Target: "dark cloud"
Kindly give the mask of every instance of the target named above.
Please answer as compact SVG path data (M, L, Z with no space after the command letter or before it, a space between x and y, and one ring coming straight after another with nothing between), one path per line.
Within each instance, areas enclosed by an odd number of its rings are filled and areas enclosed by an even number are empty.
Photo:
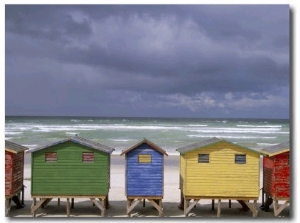
M166 116L211 116L268 117L268 112L276 109L279 114L272 117L289 117L289 16L289 5L6 5L5 23L6 83L6 114L35 114L67 115L70 107L75 109L77 115ZM265 113L252 112L265 109Z

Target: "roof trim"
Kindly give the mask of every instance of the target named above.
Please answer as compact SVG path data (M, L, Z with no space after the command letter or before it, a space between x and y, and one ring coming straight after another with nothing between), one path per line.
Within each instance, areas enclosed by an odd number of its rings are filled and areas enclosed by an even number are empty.
M263 154L261 151L255 150L242 146L238 144L233 143L224 139L219 139L215 137L213 137L213 138L195 143L176 149L180 154L185 154L187 153L195 150L204 148L208 146L212 146L213 145L221 142L225 142L229 144L233 145L239 148L253 152L258 154L263 155Z
M26 152L30 153L45 149L50 147L53 146L69 141L94 149L107 153L111 154L115 149L104 145L97 142L92 141L78 136L74 136L76 137L72 137L57 141L53 143L48 144L28 151Z
M168 156L167 152L157 145L149 140L145 138L143 140L126 150L123 150L121 154L119 155L121 156L125 154L126 154L132 150L133 150L142 144L145 143L147 144L156 150L164 155Z

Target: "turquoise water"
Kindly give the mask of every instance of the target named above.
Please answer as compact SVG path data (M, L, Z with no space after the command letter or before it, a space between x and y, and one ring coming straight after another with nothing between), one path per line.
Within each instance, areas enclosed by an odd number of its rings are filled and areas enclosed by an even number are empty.
M139 142L145 137L167 151L171 155L178 155L177 148L213 137L222 138L234 143L253 149L259 149L290 140L290 127L289 120L245 119L194 119L172 118L117 118L95 117L5 117L5 139L33 148L60 140L72 136L76 134L114 148L113 154L120 154L122 150L127 149Z

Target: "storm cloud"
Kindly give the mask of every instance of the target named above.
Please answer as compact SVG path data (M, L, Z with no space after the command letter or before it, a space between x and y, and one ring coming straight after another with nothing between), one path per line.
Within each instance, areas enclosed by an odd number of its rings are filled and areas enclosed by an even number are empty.
M67 115L116 116L209 117L253 118L289 118L290 64L289 51L290 41L290 10L288 5L5 5L5 97L6 115Z

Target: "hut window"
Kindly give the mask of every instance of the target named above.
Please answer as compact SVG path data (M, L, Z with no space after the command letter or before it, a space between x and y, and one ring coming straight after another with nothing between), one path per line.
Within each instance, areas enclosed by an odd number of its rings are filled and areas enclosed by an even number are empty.
M209 163L209 154L199 154L198 157L198 163Z
M151 159L152 159L150 154L141 154L139 155L138 156L138 163L151 163Z
M235 163L238 164L246 164L246 155L242 154L235 154Z
M57 153L55 152L47 152L49 153L45 153L45 161L48 162L57 162Z
M82 154L82 162L87 163L94 163L94 153L90 152L85 152L83 153Z

